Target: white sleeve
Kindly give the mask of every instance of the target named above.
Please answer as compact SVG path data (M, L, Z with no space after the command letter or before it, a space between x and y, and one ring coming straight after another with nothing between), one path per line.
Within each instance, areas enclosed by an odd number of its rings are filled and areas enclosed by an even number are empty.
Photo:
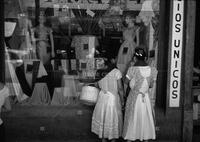
M117 80L121 79L122 78L122 74L118 69L116 72L116 76Z

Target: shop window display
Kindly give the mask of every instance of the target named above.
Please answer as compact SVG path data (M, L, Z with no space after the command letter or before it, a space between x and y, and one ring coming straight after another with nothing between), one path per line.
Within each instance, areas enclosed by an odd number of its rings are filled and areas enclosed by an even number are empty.
M22 99L18 99L19 104L27 103L35 97L34 92L41 90L46 91L40 94L46 94L41 98L46 101L42 102L37 97L32 104L47 105L68 105L81 103L80 96L85 86L94 86L97 80L96 72L103 67L104 61L114 58L119 69L123 76L132 62L132 56L135 48L141 44L145 45L148 56L148 63L156 68L157 60L158 40L159 0L137 0L133 1L127 0L102 0L78 1L58 0L50 1L40 0L40 8L36 10L33 5L34 1L30 0L21 0L21 5L24 11L19 13L18 19L15 18L16 24L15 30L13 35L6 39L6 44L8 51L9 60L16 60L12 64L12 69L15 73L18 86L28 98ZM11 55L11 51L17 51L12 54L20 52L14 59ZM40 11L40 15L35 15L35 10ZM38 19L39 25L34 24ZM19 34L19 31L23 31L24 34ZM155 101L155 95L151 98ZM152 92L155 94L155 87ZM5 70L11 70L10 67ZM34 18L39 17L39 19Z

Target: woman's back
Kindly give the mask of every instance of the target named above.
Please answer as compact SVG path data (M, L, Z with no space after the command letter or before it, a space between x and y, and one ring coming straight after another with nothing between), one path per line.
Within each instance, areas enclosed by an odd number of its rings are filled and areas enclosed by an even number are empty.
M111 71L103 78L98 82L100 88L106 91L108 91L114 94L116 94L118 92L117 81L120 77L121 79L121 72L117 69L116 68Z
M131 79L130 84L130 88L135 91L143 92L144 93L148 92L148 90L150 86L152 83L152 82L156 76L157 72L156 69L149 66L132 66L134 67L130 67L130 69L129 69L127 74Z

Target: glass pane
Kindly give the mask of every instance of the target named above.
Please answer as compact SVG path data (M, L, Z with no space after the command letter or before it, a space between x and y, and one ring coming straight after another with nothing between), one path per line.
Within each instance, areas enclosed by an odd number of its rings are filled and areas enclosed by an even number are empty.
M107 63L113 63L117 67L121 74L121 76L125 76L129 67L135 63L133 56L135 52L135 48L140 47L144 48L147 56L147 61L150 66L157 67L158 36L159 16L159 0L37 0L10 0L5 2L5 11L6 35L5 39L6 51L6 82L14 99L18 105L24 104L31 105L74 105L85 104L95 106L97 99L96 94L99 90L96 85L100 79L104 79L105 75L98 72L105 69ZM151 97L153 102L155 102L155 88L153 88ZM90 93L83 92L88 90ZM111 84L106 86L112 86Z

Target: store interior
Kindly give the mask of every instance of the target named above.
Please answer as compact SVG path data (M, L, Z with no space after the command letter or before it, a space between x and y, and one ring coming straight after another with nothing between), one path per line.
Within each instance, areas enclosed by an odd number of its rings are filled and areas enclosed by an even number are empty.
M93 86L98 78L95 72L103 67L104 61L114 59L117 65L120 48L128 38L133 38L133 49L142 44L148 56L147 60L150 65L156 67L157 63L158 27L159 19L159 2L156 1L149 5L149 1L144 2L143 0L137 1L125 1L121 0L113 1L93 1L90 3L86 2L50 1L41 0L36 2L31 0L27 1L23 0L15 1L10 0L5 2L5 20L8 26L14 26L12 35L7 36L5 40L7 52L6 56L7 60L6 69L6 81L12 93L18 103L36 105L51 105L53 101L55 105L69 105L79 101L83 93L82 88L86 86ZM125 17L131 17L134 24L134 29L132 33L123 33L129 28ZM46 89L45 101L43 102L35 96L42 87ZM53 99L65 99L69 101L57 102ZM152 97L156 100L155 90ZM60 95L61 98L53 97ZM86 96L84 101L88 101ZM34 103L29 101L34 99ZM43 91L41 94L45 94Z
M158 138L171 139L179 135L179 131L172 130L173 136L165 135L168 127L174 125L169 122L175 121L172 119L180 120L178 114L173 118L166 115L166 98L167 100L166 87L168 58L168 48L160 49L167 46L157 42L160 38L167 44L168 41L163 33L158 37L159 30L165 33L169 26L169 21L164 17L159 17L162 11L167 18L169 13L159 8L159 0L91 0L89 1L79 0L5 0L5 9L4 13L5 21L5 29L9 31L5 36L6 74L5 81L10 90L13 109L12 113L5 114L7 125L9 130L8 134L19 140L26 136L31 137L40 136L40 132L38 129L44 126L47 133L40 137L42 139L46 137L50 138L61 137L65 139L78 138L78 139L91 137L90 128L91 115L97 99L98 90L94 87L98 79L96 72L104 66L105 61L113 59L117 63L118 56L120 49L126 39L123 32L129 28L125 18L130 16L134 22L135 29L133 35L134 48L139 45L143 45L147 54L147 61L149 65L157 68L160 72L158 80L160 87L151 89L151 101L156 110L157 128ZM195 44L194 66L197 70L193 77L193 89L199 91L199 75L198 71L199 65L199 56L198 39L196 39ZM194 135L198 135L199 126L200 110L198 98L194 93ZM195 37L199 37L198 25ZM15 133L19 127L22 133ZM176 123L176 127L181 127L181 123ZM198 5L196 15L198 18L199 12ZM63 131L67 131L69 135L64 134ZM159 24L163 26L167 26L167 28L162 28ZM159 18L165 22L160 23ZM195 24L199 25L198 19ZM19 123L14 122L19 119ZM30 127L30 131L26 130Z

